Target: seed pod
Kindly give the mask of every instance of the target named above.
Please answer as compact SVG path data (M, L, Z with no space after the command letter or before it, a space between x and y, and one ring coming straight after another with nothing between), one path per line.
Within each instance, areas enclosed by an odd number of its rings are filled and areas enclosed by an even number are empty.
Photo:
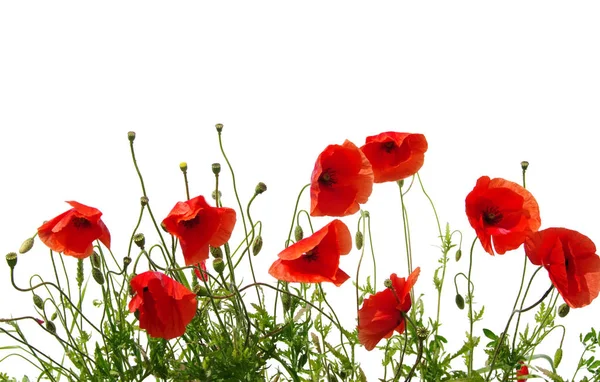
M34 238L27 238L22 244L19 250L19 254L23 254L29 251L33 246L34 242Z
M267 189L267 187L265 183L261 182L259 182L255 188L255 192L256 194L260 194L264 193Z
M213 261L213 267L216 272L221 273L223 272L225 268L225 264L222 258L215 258Z
M56 328L55 324L51 321L46 321L45 325L47 330L53 334L56 334Z
M563 317L567 316L570 311L570 307L566 304L564 303L559 307L558 312L559 317Z
M134 242L139 248L143 250L145 246L145 235L142 233L138 233L134 235L133 240Z
M355 244L358 250L361 250L363 246L364 242L364 236L361 231L357 231L355 237Z
M392 288L393 285L391 280L389 279L385 279L383 283L386 288Z
M219 174L221 170L221 166L220 163L213 163L211 167L212 169L213 174L217 175Z
M553 361L555 369L556 368L557 368L561 362L563 353L562 348L558 348L555 353Z
M15 252L11 252L6 255L6 260L8 264L11 269L15 267L17 263L17 255Z
M101 285L104 284L105 280L104 276L101 270L97 268L92 268L92 276L97 283Z
M180 166L179 164L180 169L183 173L187 172L188 166L187 162L180 162Z
M213 257L216 258L223 258L223 253L221 248L219 247L210 247L210 251Z
M252 246L252 252L255 257L261 250L263 245L263 240L261 235L258 235L254 241L253 245Z
M127 133L128 139L131 143L132 142L134 141L136 137L136 133L134 131L130 131Z
M218 123L218 124L215 125L216 129L218 133L221 133L223 129L223 124Z
M101 259L99 255L94 251L90 257L90 259L91 263L94 268L100 268L101 266Z
M123 263L125 269L130 263L131 265L132 260L131 257L127 256L123 258Z
M33 296L33 302L36 307L41 310L43 310L44 306L44 304L43 300L39 295L35 294Z
M528 169L529 163L528 161L522 161L521 163L521 167L523 171L526 171Z
M455 302L457 306L460 310L463 310L465 306L465 302L463 297L461 294L457 294L455 298Z

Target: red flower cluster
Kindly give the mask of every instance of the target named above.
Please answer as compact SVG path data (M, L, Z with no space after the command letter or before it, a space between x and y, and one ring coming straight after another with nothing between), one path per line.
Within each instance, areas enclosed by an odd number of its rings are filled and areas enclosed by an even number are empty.
M408 279L398 278L396 274L390 275L391 286L383 291L379 292L367 298L358 312L358 338L361 344L369 351L373 349L382 338L390 338L395 330L400 334L404 332L405 328L405 320L402 314L408 312L411 307L410 291L416 282L420 272L420 268L416 268L408 277Z
M67 201L73 208L42 224L38 229L38 235L41 241L53 251L58 252L81 259L85 258L91 255L93 251L93 241L99 240L109 249L111 238L108 229L100 218L102 214L98 209L84 205L74 201Z
M150 336L157 338L172 339L184 334L187 326L196 314L197 304L196 295L190 291L184 286L161 272L148 271L131 278L130 285L136 293L129 304L130 313L138 311L140 328L145 329Z
M593 242L586 236L576 231L563 228L549 228L533 234L525 241L525 250L528 257L533 264L545 267L553 284L569 306L575 308L586 306L600 294L600 258L596 253L596 248Z
M538 205L531 193L519 185L501 178L491 179L485 175L478 179L475 188L466 196L466 214L471 225L474 229L483 247L489 254L493 255L492 242L497 253L502 254L510 250L517 249L525 240L528 235L538 230L541 224Z

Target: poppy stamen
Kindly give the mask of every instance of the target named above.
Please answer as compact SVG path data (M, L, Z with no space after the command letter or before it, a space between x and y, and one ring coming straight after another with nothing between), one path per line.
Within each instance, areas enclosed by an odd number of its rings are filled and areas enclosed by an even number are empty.
M319 178L319 183L325 186L333 186L331 185L337 183L337 178L336 173L334 170L330 169L326 169L321 175Z
M492 226L497 224L502 220L503 216L503 214L499 211L497 207L490 207L484 211L483 214L483 219L487 225L492 225Z
M73 217L72 220L73 225L77 228L86 229L90 227L91 226L91 222L87 219L83 217Z
M195 216L193 219L180 221L179 223L187 229L189 229L193 228L199 224L200 224L200 218L199 216Z
M382 144L382 149L388 153L389 153L397 147L395 142L391 141L389 141Z
M316 247L311 250L308 251L302 255L302 258L309 262L313 262L313 261L317 260L318 256L318 248Z

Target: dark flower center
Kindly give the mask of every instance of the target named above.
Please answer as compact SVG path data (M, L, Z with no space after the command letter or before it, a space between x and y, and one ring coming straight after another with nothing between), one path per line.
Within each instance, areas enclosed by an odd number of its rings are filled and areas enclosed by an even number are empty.
M303 256L302 258L309 262L313 262L313 261L317 260L318 256L318 247L316 247L309 251L308 251L301 256Z
M181 225L185 228L188 229L194 228L196 226L200 223L200 218L198 215L193 218L193 219L181 221L178 223Z
M394 141L389 141L382 144L383 151L384 150L388 153L390 153L393 149L397 147Z
M73 225L77 228L80 229L86 229L90 227L91 226L91 222L87 219L83 217L73 217L72 220Z
M502 220L503 216L502 214L497 207L488 207L483 213L483 219L487 225L492 225L492 226L497 224Z
M321 184L325 186L330 186L333 184L337 183L337 179L336 172L333 170L328 168L321 174L318 180L320 184Z

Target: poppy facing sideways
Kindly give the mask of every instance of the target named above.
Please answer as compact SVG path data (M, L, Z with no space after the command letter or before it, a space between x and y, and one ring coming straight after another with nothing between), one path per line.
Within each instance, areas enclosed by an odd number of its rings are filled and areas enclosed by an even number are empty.
M370 296L364 300L363 305L358 312L358 338L360 343L369 351L373 349L381 339L391 337L394 331L400 334L404 332L405 328L405 320L402 313L407 313L410 309L412 304L410 295L410 291L416 282L421 270L417 267L406 279L397 277L395 273L390 276L391 287Z
M494 255L494 249L499 254L503 254L508 251L516 249L524 243L526 236L538 230L541 224L539 209L537 202L531 193L521 186L513 182L500 178L491 179L485 175L478 179L475 188L466 196L466 214L471 225L474 229L483 247L489 254Z
M567 304L574 309L588 305L598 296L600 289L600 258L597 254L595 245L588 237L576 231L563 228L549 228L532 234L525 242L525 253L534 265L542 265L548 271L550 279Z
M181 284L161 272L147 271L132 278L130 282L132 289L136 292L129 304L130 312L139 311L139 327L145 329L150 336L157 338L172 339L184 334L187 326L195 315L197 307L196 295Z
M335 219L314 234L295 243L278 254L279 259L274 262L269 270L269 274L281 281L310 283L331 282L339 286L350 277L339 268L340 255L345 255L349 253L352 247L352 240L351 235L347 227L342 221Z
M373 171L370 163L360 149L347 139L342 145L329 145L318 157L312 173L310 190L311 202L310 216L344 216L356 213L360 208L359 204L365 204L372 192L373 182Z
M110 248L111 237L107 228L101 219L102 214L98 209L84 205L75 201L67 201L73 208L42 224L38 229L38 235L41 241L52 250L56 252L60 252L66 255L75 257L79 259L83 259L91 255L93 251L93 242L98 239L108 248Z

